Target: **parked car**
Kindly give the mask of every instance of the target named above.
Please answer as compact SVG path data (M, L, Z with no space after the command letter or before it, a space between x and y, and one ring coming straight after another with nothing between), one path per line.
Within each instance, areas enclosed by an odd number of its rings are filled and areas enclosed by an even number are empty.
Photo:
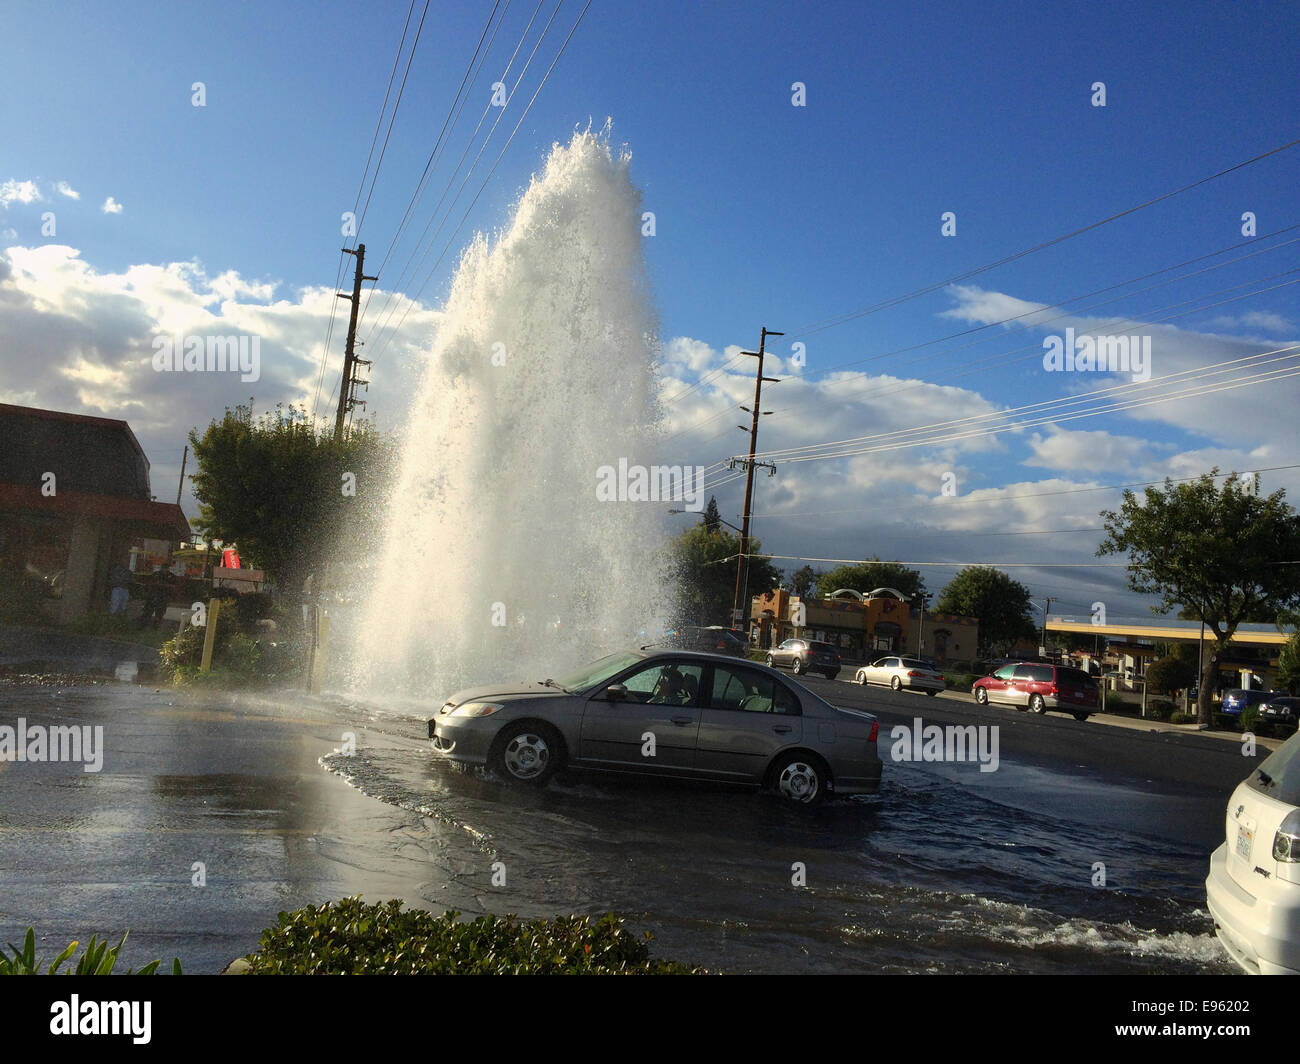
M427 724L435 752L461 764L487 767L507 779L543 785L559 768L633 773L769 787L791 802L812 805L834 795L871 794L878 789L882 766L876 747L879 726L873 714L837 707L766 666L717 655L670 649L643 650L610 655L563 679L491 685L455 692Z
M921 659L894 656L882 658L870 665L859 668L855 675L855 682L861 685L871 684L886 685L897 691L905 688L925 691L928 696L934 696L946 689L946 681L943 675L929 663Z
M1260 719L1273 723L1284 724L1295 728L1300 721L1300 697L1282 695L1274 697L1260 705Z
M748 646L742 635L734 630L717 626L706 627L694 626L682 626L670 633L665 642L673 647L747 658Z
M1262 704L1274 698L1285 694L1285 692L1235 688L1224 691L1220 712L1228 716L1239 716L1243 710L1249 706Z
M1227 807L1225 842L1212 853L1206 884L1207 903L1219 940L1230 957L1248 974L1300 974L1300 734L1291 737L1234 790Z
M827 643L803 639L787 639L777 647L771 649L766 656L766 662L769 667L789 667L797 675L812 671L822 672L828 679L834 680L841 669L841 657L834 647Z
M1041 714L1051 710L1069 712L1079 721L1085 720L1099 709L1097 681L1081 670L1069 667L1037 663L1015 663L1002 666L993 673L978 680L972 685L972 692L980 704L997 703L1009 704Z

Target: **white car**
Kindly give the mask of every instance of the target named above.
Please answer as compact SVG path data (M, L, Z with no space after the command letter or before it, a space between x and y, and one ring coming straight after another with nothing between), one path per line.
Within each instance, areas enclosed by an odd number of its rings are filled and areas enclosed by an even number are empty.
M1249 974L1300 974L1300 734L1289 739L1236 788L1227 807L1226 841L1212 854L1206 885L1208 907L1222 945L1233 960Z
M894 656L884 658L858 669L855 676L855 682L860 685L873 684L889 686L896 691L906 688L926 691L927 696L934 696L946 689L946 681L943 675L928 663L919 659Z

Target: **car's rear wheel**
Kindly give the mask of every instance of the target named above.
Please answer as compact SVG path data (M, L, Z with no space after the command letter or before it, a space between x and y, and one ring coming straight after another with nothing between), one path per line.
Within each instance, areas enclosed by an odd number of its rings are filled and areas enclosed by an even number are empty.
M557 733L547 725L520 722L506 726L496 739L488 756L488 766L498 774L515 781L541 786L551 778L562 762L562 741Z
M825 673L826 678L829 680L835 680L838 675L838 670L827 670Z
M933 697L938 695L938 691L930 689L926 691L927 696Z
M1090 715L1087 713L1078 712L1073 714L1075 720L1082 722L1087 721Z
M1041 695L1033 694L1029 701L1028 707L1031 712L1038 714L1042 714L1046 712L1046 707L1045 702Z
M891 678L891 689L898 692L901 688L901 681L899 677L895 676Z
M976 688L975 695L977 703L982 706L986 706L989 700L986 689L982 687Z
M819 760L800 753L792 753L781 757L773 767L771 778L773 787L782 799L798 804L811 806L820 804L825 800L827 793L828 772Z
M859 685L865 686L867 682L865 672L861 671L858 671L855 676L855 682Z
M797 657L793 660L792 667L794 674L799 675L803 673L804 669L802 660Z

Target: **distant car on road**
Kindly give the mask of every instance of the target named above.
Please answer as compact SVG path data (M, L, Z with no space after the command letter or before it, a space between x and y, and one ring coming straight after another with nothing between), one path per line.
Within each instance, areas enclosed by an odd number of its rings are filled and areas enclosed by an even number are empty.
M1243 710L1249 706L1262 704L1286 693L1284 692L1237 688L1224 691L1220 712L1228 716L1239 716Z
M894 656L882 658L871 664L858 669L855 675L855 682L861 685L873 684L890 686L895 691L906 689L922 690L929 696L934 696L946 689L946 681L943 675L929 663L920 659Z
M665 639L666 643L674 647L739 657L748 657L748 645L739 633L734 630L717 626L708 627L692 626L683 626L678 628Z
M834 647L827 643L803 639L793 638L786 640L768 652L765 663L770 667L789 667L797 675L813 671L822 672L829 680L834 680L841 669L841 657Z
M872 794L878 790L882 764L877 752L878 722L873 714L835 707L806 688L757 663L684 650L656 649L612 654L561 680L503 683L459 691L451 696L427 725L435 753L464 765L483 766L510 780L542 785L561 767L713 781L769 788L791 802L812 806L833 795Z
M1296 727L1300 720L1300 697L1288 696L1283 695L1274 697L1260 705L1260 716L1262 720Z
M971 691L979 704L998 703L1009 704L1041 714L1053 709L1068 712L1081 722L1098 711L1099 701L1096 680L1081 670L1068 667L1037 663L1017 663L1005 665L974 683Z
M1229 956L1248 974L1300 974L1300 733L1290 738L1235 789L1227 805L1225 842L1212 853L1206 884L1207 904L1219 939Z

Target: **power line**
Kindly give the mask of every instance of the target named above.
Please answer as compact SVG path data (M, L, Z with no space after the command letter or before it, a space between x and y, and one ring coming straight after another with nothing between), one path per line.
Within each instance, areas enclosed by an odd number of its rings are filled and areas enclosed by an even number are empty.
M1298 138L1206 177L1062 235L955 276L903 295L886 300L863 309L823 320L795 331L792 336L808 336L916 298L952 284L965 280L1079 236L1222 177L1300 144Z

